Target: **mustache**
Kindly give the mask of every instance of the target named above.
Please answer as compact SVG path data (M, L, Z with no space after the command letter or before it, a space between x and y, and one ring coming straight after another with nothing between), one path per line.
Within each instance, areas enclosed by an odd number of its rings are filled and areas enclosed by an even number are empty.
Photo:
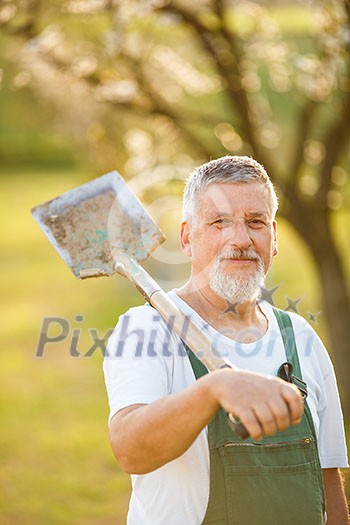
M261 259L257 252L254 250L250 248L246 249L239 249L237 248L225 253L218 256L218 261L221 262L222 260L229 259L247 259L260 261Z

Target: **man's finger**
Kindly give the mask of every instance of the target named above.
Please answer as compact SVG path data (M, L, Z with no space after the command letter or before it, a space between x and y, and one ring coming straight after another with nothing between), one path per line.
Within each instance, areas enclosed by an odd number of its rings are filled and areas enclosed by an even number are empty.
M295 385L290 384L282 386L281 394L287 403L290 411L291 424L295 425L300 423L303 414L304 406L303 399L298 389Z
M255 440L259 440L263 438L263 430L261 425L258 419L253 411L249 409L239 414L239 418L242 423L246 428L249 433L250 437Z
M262 428L264 435L272 435L276 433L278 429L277 422L275 416L270 407L267 403L262 403L255 407L254 406L254 411L257 418Z
M274 397L273 399L268 401L269 406L271 410L275 417L277 424L277 430L280 431L287 429L291 424L291 418L289 408L284 399Z

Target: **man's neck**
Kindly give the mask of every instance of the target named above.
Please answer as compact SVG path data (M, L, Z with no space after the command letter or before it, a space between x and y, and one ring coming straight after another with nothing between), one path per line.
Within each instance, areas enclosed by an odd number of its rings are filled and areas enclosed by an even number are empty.
M268 328L268 322L265 316L261 310L256 300L253 301L230 303L213 292L210 287L199 287L191 280L177 291L177 295L183 300L205 320L209 324L215 329L230 338L237 341L248 343L253 342L261 338Z

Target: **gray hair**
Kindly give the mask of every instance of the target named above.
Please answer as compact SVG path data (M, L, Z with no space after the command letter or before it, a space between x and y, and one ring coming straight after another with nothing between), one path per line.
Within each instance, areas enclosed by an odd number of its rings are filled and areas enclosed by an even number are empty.
M275 189L264 167L251 157L245 156L225 156L220 158L206 163L194 169L187 180L184 190L183 199L183 220L190 221L195 213L199 195L212 183L244 183L259 182L267 187L270 195L272 211L273 220L278 208L278 201Z

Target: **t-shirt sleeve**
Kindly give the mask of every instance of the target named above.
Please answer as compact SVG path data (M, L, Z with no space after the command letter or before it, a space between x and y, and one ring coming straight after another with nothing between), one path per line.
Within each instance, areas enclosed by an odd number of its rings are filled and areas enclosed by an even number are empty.
M318 423L318 445L321 468L340 468L348 466L347 453L343 418L339 394L336 379L335 371L330 357L320 338L308 323L303 319L298 316L293 316L293 323L300 336L300 340L305 351L303 359L303 364L308 368L309 380L314 382L314 389L316 393L316 407Z
M108 342L107 349L103 365L103 370L110 409L109 422L116 413L123 408L135 404L149 404L167 395L170 391L172 359L169 350L170 337L165 324L155 310L149 306L144 305L130 310L121 316Z

